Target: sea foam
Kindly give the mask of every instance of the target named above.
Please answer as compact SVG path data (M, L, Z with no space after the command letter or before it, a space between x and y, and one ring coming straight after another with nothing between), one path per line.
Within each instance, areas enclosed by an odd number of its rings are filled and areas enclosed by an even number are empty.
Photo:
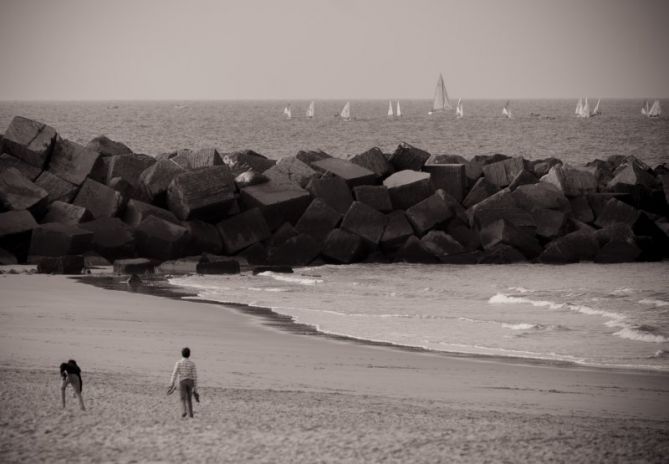
M270 271L266 271L258 274L259 276L263 276L272 278L278 281L280 281L297 284L301 285L310 286L316 285L325 282L321 279L317 279L304 277L294 277L281 274Z

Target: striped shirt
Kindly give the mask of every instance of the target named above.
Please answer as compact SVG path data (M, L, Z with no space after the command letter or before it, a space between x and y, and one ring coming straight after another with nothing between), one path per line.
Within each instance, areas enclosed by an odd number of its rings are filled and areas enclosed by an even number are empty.
M197 389L198 384L197 379L197 372L196 367L194 362L187 358L183 358L176 362L172 375L171 380L171 385L174 385L177 378L179 382L186 379L192 379L194 383L194 389Z

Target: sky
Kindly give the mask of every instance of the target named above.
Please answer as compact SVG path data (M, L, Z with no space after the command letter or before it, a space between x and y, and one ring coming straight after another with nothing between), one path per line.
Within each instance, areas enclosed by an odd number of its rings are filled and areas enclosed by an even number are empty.
M669 97L669 0L188 0L0 0L0 100L81 100L340 99L432 98L439 72L444 75L449 96L468 98L571 98L581 96L627 98Z

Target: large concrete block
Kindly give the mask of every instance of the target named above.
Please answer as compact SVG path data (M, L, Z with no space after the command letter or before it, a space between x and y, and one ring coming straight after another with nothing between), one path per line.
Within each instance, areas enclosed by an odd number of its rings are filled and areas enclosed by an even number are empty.
M377 177L383 179L395 172L395 169L383 152L377 147L375 147L363 153L354 156L349 160L353 163L375 173Z
M45 223L58 223L74 225L93 219L91 213L84 207L59 201L55 201L49 205L46 213L40 222Z
M378 211L386 213L392 211L392 204L388 188L384 185L361 185L363 186L358 186L353 189L355 200L365 204L373 208Z
M455 213L447 200L443 190L440 190L429 197L406 210L406 215L410 222L413 226L418 236L422 236L429 230L453 217Z
M339 263L347 264L362 259L365 248L363 240L359 235L340 229L334 229L327 237L321 253L322 255Z
M244 207L248 209L256 207L260 208L271 230L274 230L286 221L295 224L312 200L309 192L293 184L274 181L268 183L246 187L240 190L240 199Z
M2 248L0 248L0 266L14 265L18 264L18 258L11 252ZM1 144L1 139L0 142Z
M391 250L399 247L404 244L409 237L414 233L413 229L406 216L405 212L401 211L394 211L387 215L387 220L385 229L381 239L381 246L385 249Z
M342 217L340 213L328 205L326 202L319 198L315 198L297 222L295 229L300 232L311 236L319 242L323 242L327 236L338 224Z
M218 222L217 227L222 240L224 251L230 255L235 253L253 244L270 238L271 232L261 211L257 208L254 208Z
M371 244L378 245L383 235L387 221L386 216L382 213L361 202L354 202L349 209L342 221L341 229L351 232L359 236Z
M125 154L123 155L116 155L111 157L109 162L108 171L106 177L106 182L108 185L113 178L120 177L128 182L134 187L140 186L140 177L142 173L156 162L155 158L147 155L139 154Z
M236 188L231 172L227 166L221 165L183 173L175 177L170 184L167 191L167 202L170 209L180 220L199 219L211 222L219 220L238 212L239 208L237 203Z
M180 220L170 211L138 200L130 199L127 204L123 216L123 221L131 227L136 227L148 217L152 215L177 225L181 224Z
M406 209L414 205L423 200L432 194L431 177L429 173L407 170L403 170L395 173L384 180L383 184L388 188L392 203L395 209Z
M93 233L77 226L57 223L43 224L33 229L29 255L34 257L49 256L60 256L81 254L91 249Z
M394 257L394 260L400 262L432 264L437 263L439 260L426 245L425 243L415 236L411 235L398 250Z
M512 195L515 202L518 206L528 211L536 209L548 209L559 210L565 212L569 212L571 208L570 202L564 194L559 188L552 184L544 182L520 186L513 191Z
M463 253L466 251L464 247L451 236L442 231L432 230L422 237L421 240L425 248L433 255L440 259L446 256Z
M275 230L272 236L268 241L268 245L272 246L276 246L281 244L287 240L301 233L297 231L293 225L288 222L284 222L279 228Z
M186 221L182 225L189 231L189 241L186 254L195 254L205 253L220 254L223 250L223 244L220 235L216 226L199 220Z
M396 171L408 170L419 171L421 170L431 155L425 151L417 148L407 143L402 142L398 146L394 153L390 156L390 162L394 167Z
M480 258L477 264L512 264L526 261L526 257L518 250L512 246L503 243L499 243L491 248L486 250Z
M92 249L108 260L112 261L116 259L133 257L135 253L134 237L131 229L118 218L103 217L86 223L80 224L80 228L87 230L93 233L92 242Z
M107 186L89 178L85 180L75 198L73 204L81 206L89 210L94 218L117 216L122 210L124 203L124 199L121 193Z
M514 191L519 187L523 185L529 185L538 183L539 179L529 170L524 169L518 173L513 179L509 185L509 190Z
M319 174L307 164L293 157L284 157L277 161L275 165L263 172L270 180L282 183L292 183L301 188L305 188L311 179Z
M78 186L64 180L48 171L43 171L38 178L34 181L36 185L42 188L48 192L48 202L61 201L68 203L70 203L76 194L78 189Z
M462 202L468 181L465 169L465 165L461 164L432 164L428 163L423 166L423 171L430 173L431 177L432 186L434 190L441 189L445 191L459 202Z
M15 211L11 211L0 213L0 240L10 235L19 234L31 231L38 226L38 225L31 213L26 210L19 210Z
M204 148L196 151L186 150L180 150L172 160L186 169L195 169L220 165L224 164L221 156L215 148Z
M564 234L567 224L567 215L561 211L546 209L538 209L531 212L536 224L536 235L544 239L553 239Z
M475 205L467 211L471 225L481 229L492 223L502 219L509 221L517 227L533 232L536 228L536 224L532 215L526 210L519 207L515 200L514 194L507 189L504 189L491 196Z
M606 204L603 210L597 217L594 224L602 228L618 223L632 226L639 217L640 211L633 207L625 203L614 198L610 198Z
M544 263L561 264L592 260L597 254L599 250L599 244L594 232L581 230L570 233L562 237L556 239L547 244L544 250L539 257L539 261Z
M43 274L79 275L83 272L85 265L84 257L80 255L69 255L71 256L44 257L39 260L37 267L37 272Z
M324 175L312 178L309 182L306 188L314 197L322 199L327 204L341 214L345 214L352 203L353 199L350 189L345 180L338 176L331 174L324 174Z
M130 275L135 274L153 274L155 270L155 265L153 261L146 258L135 258L131 259L120 259L113 262L114 273Z
M106 135L101 135L92 139L85 147L99 153L103 156L110 156L127 154L131 154L134 152L123 143L111 140Z
M477 163L472 163L461 155L447 154L433 154L427 161L426 165L445 164L461 164L465 166L465 171L467 179L467 188L475 183L482 175L482 165Z
M166 204L166 193L169 185L175 177L185 172L185 169L169 159L158 160L158 161L143 171L140 176L140 184L153 204Z
M239 174L235 178L235 183L238 189L249 186L256 185L268 182L270 180L263 174L259 173L252 170L248 170Z
M462 203L464 208L469 208L484 200L499 191L500 189L483 177L480 177L476 182L466 196Z
M223 154L222 159L223 163L227 165L235 176L247 171L251 170L258 173L263 173L276 164L276 160L271 160L262 155L250 150L244 150L235 152Z
M0 172L4 171L10 168L14 168L16 169L29 180L33 181L41 174L42 170L35 166L27 163L22 160L7 153L0 154Z
M640 187L649 191L655 188L658 184L658 180L654 175L649 167L642 163L634 157L630 157L620 165L616 170L612 179L607 184L607 190L617 192L626 192L632 187Z
M175 259L182 256L185 251L188 244L188 230L183 227L164 220L154 216L148 216L135 230L135 242L137 254L142 257L163 260Z
M91 174L100 156L99 153L69 140L58 138L54 145L53 152L48 165L48 171L66 181L78 186L82 184L87 177Z
M2 147L4 152L14 156L42 170L51 154L53 144L57 136L55 129L42 123L19 116L15 116L12 120L3 137L3 143Z
M541 182L551 183L560 189L568 197L597 192L597 180L593 174L586 168L579 168L567 165L557 165L552 167L548 173L541 178Z
M316 161L311 164L312 168L320 172L332 174L343 179L350 188L360 185L371 185L376 183L377 175L372 171L349 161L337 158L328 158L320 161Z
M503 188L509 186L516 176L524 170L526 169L526 161L520 157L516 157L485 165L482 168L484 177L492 184L499 188Z
M573 217L582 222L587 223L592 223L595 218L592 210L586 196L576 196L569 199L572 213Z
M469 227L467 223L456 218L449 221L445 231L448 234L464 247L467 252L471 252L480 248L481 245L478 231Z
M669 204L669 174L664 174L660 176L660 180L662 185L662 188L664 195L666 203Z
M485 250L490 250L499 244L505 244L513 247L522 252L525 257L532 259L541 253L542 249L539 243L534 236L516 227L510 222L504 219L500 219L485 226L480 232L480 237L482 245Z
M333 157L321 150L305 150L307 151L300 150L295 157L302 162L310 166L313 162L319 161Z
M267 255L267 260L269 264L274 265L303 266L307 265L317 258L320 253L323 245L309 234L298 234L287 239L279 244L269 247Z
M29 210L34 214L40 216L44 211L48 201L48 192L35 184L25 177L16 168L10 168L0 173L0 210Z
M636 261L639 256L641 255L642 251L633 241L622 241L614 240L607 243L600 248L594 259L595 262L600 263L620 263Z
M530 161L529 163L531 171L539 178L540 178L547 174L553 166L559 165L563 164L561 160L557 158L551 157L550 158Z

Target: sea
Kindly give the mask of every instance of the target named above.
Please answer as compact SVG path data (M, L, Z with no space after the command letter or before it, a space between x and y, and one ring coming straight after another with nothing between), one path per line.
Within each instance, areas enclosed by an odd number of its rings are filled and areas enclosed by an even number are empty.
M299 268L292 274L266 272L256 275L170 277L171 285L187 288L201 299L270 309L325 333L356 339L462 355L501 357L544 363L563 363L608 368L669 371L669 262L604 265L589 263L555 266L535 264L476 265L353 264ZM387 118L388 100L351 101L351 122L335 117L346 101L316 101L316 116L309 120L304 115L309 101L180 101L0 102L0 133L8 126L13 116L20 115L51 124L64 137L83 144L102 133L129 146L134 152L154 155L183 148L217 147L222 153L249 148L274 160L316 148L345 159L376 146L390 153L403 141L433 153L459 154L469 158L475 155L499 153L533 159L556 157L575 165L615 155L634 155L652 167L669 162L669 118L649 119L640 114L642 100L601 100L602 115L584 120L574 116L576 100L520 100L509 103L514 119L501 116L504 100L464 100L464 118L456 119L452 113L428 116L430 100L401 100L402 118ZM282 115L284 106L291 104L293 118L289 120Z

